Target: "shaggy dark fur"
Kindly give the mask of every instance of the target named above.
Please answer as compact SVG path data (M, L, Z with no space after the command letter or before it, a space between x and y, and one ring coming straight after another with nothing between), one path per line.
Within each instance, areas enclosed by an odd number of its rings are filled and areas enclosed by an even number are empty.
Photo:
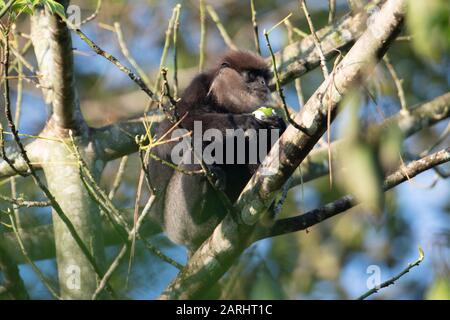
M178 118L182 118L181 127L192 131L195 121L201 121L203 131L213 128L225 133L226 129L266 129L277 128L283 131L286 127L280 118L275 116L263 121L254 117L252 112L269 101L270 93L267 85L270 79L270 72L264 60L252 53L243 51L231 51L222 57L213 68L196 76L186 89L176 107ZM149 167L151 183L158 191L158 201L154 215L173 242L186 245L191 251L196 249L210 234L226 213L224 206L217 194L203 175L187 175L171 169L157 161L152 160ZM233 203L235 201L256 169L259 164L216 164L209 167L219 178L221 187ZM155 153L164 160L171 161L170 156L174 143L157 146ZM199 170L201 166L193 164L180 164L179 168L192 171ZM167 121L159 127L159 136L165 133L172 125Z

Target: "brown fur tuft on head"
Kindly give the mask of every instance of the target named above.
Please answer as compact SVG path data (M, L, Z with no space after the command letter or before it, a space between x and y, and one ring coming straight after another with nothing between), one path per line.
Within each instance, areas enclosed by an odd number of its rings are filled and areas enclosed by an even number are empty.
M227 112L238 113L252 112L258 107L268 102L270 96L270 92L267 86L267 83L271 76L267 63L259 56L247 51L238 51L234 50L228 52L220 59L215 67L209 71L212 81L208 93L217 108L227 110ZM247 72L251 72L260 78L256 78L248 82L244 75Z
M224 64L237 71L240 72L247 70L263 70L269 73L269 69L267 64L263 58L249 51L237 50L231 50L224 55L219 61L217 68L221 68Z

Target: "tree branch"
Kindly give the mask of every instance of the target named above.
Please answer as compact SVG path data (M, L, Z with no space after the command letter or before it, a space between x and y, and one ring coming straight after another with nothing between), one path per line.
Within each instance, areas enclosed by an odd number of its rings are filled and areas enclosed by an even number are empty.
M51 224L45 225L35 226L31 228L26 228L21 230L21 234L24 246L29 256L33 260L43 260L55 258L55 241L53 225ZM19 264L26 263L19 247L14 233L10 232L3 233L0 233L0 241L1 245L15 263ZM112 227L110 223L105 221L102 225L102 232L105 246L112 246L122 244L124 243L123 239L118 236L116 229ZM161 232L160 227L153 221L147 217L145 223L141 228L139 234L144 238L152 236ZM129 225L132 225L133 221L133 212L126 212L126 220Z
M420 246L419 249L419 258L415 261L411 263L409 263L407 267L403 269L400 273L384 282L379 285L376 286L368 291L356 299L359 300L363 300L367 298L373 294L378 292L381 289L389 286L392 285L403 276L407 273L413 268L417 266L422 262L424 258L424 253Z
M327 121L327 110L331 111L332 119L336 114L338 104L346 93L354 86L356 81L364 79L368 72L383 55L392 41L398 33L403 21L406 5L404 0L389 0L385 4L372 23L333 72L316 91L302 109L295 120L306 128L308 134L299 131L292 126L288 127L278 142L273 146L271 151L239 197L236 206L242 221L238 223L232 217L228 216L218 225L213 233L195 253L181 273L176 277L161 296L160 299L181 299L194 298L204 289L219 278L228 269L232 262L242 251L247 243L253 225L257 222L264 211L269 207L277 193L296 168L307 155L326 130ZM269 169L274 169L274 174L270 176L262 175Z
M143 117L135 119L128 120L104 127L96 129L92 129L92 138L95 143L99 158L105 161L110 161L138 151L138 146L135 139L136 136L147 135L143 122L148 121L152 123L151 130L155 130L159 122L163 120L165 116L160 113L157 113L153 115L149 115L147 120Z
M357 204L353 196L347 195L335 201L301 215L276 221L272 227L261 234L256 238L259 240L265 238L303 230L308 228L338 214L344 212ZM397 171L387 176L384 182L383 190L386 191L415 176L431 168L450 161L450 148L445 149L437 152L412 162L405 166L400 167Z
M383 1L378 0L369 4L362 10L353 15L349 14L340 19L337 23L325 27L316 31L316 34L319 39L325 60L330 60L337 55L339 51L349 47L359 38L365 29L368 16L368 12L373 10L375 6ZM287 46L275 55L278 68L280 72L280 81L282 85L288 83L314 69L320 65L320 55L315 46L314 35L311 34L294 43ZM276 90L274 81L270 86L271 90Z
M39 67L40 74L42 75L40 82L43 88L44 97L47 104L51 104L53 112L52 119L59 128L75 130L77 133L81 130L80 126L83 122L75 85L71 35L65 23L56 15L48 14L44 8L38 8L31 17L31 38ZM66 7L69 1L60 1Z
M282 50L276 53L275 57L280 78L280 85L288 83L303 75L319 66L320 59L315 48L313 36L311 35L286 47ZM343 18L333 26L328 26L317 31L317 35L320 39L324 55L327 60L332 58L342 49L350 46L362 33L366 25L367 17L367 11L373 9L376 3L383 2L379 0L366 6L365 9L360 11L354 15L348 15ZM134 135L144 135L145 131L143 126L137 126L133 128L131 122L133 121L140 122L136 119L95 130L95 141L102 145L102 149L104 153L104 160L112 160L137 151L137 147L134 140ZM122 130L123 125L133 136L132 138ZM275 90L275 81L270 85L271 91ZM271 64L271 59L269 56L266 61Z
M386 127L394 123L398 125L406 137L445 119L450 116L450 92L410 109L408 114L399 113L387 119L380 125L375 127ZM137 146L131 136L135 134L143 134L141 120L131 120L99 129L94 130L97 141L103 142L99 145L104 149L105 158L114 159L133 149L124 146L134 144L137 151ZM25 245L33 260L37 260L54 258L54 236L51 224L22 230ZM303 176L303 182L311 181L328 173L328 148L313 149L300 166ZM17 263L23 263L20 252L16 245L14 235L7 233L0 235L0 242L4 244L7 250ZM121 244L119 239L109 225L103 225L103 231L106 246ZM143 237L154 235L160 231L152 224L148 222L141 231ZM292 187L299 184L301 179L298 168L293 175ZM340 141L336 141L331 144L333 156L339 152ZM131 212L127 222L132 223ZM127 141L119 144L114 142L122 140ZM130 135L126 135L126 130Z
M450 118L450 92L449 92L425 103L419 105L410 109L408 113L400 112L385 120L382 124L373 126L369 131L374 135L385 128L394 125L398 125L405 138L410 136L425 128L429 127L440 121ZM313 180L324 175L328 174L328 147L321 147L323 148L313 149L292 176L293 180L290 187L298 186L303 180L303 183ZM342 141L337 140L330 145L333 159L339 152Z
M18 150L14 150L16 151L8 152L8 150L6 155L11 162L15 169L25 174L28 172L28 167L25 161ZM32 162L35 169L41 169L40 163L42 158L40 156L41 152L38 147L38 143L32 143L27 145L25 149L30 160ZM4 160L0 160L0 181L7 178L12 177L17 175L17 172L13 170L9 164Z
M40 135L48 139L41 140L42 167L48 187L41 182L30 163L27 163L36 183L51 201L57 258L60 293L61 298L80 299L89 299L95 290L98 278L102 278L105 259L100 217L98 208L85 190L75 165L76 159L67 144L68 133L73 132L82 151L88 158L88 164L93 167L97 177L103 169L104 163L97 160L89 138L89 130L82 116L78 101L73 72L73 62L71 36L62 18L51 13L42 7L38 7L32 18L31 37L45 88L43 91L46 103L52 104L53 114ZM74 290L69 283L77 269L80 276L80 290ZM69 1L59 0L66 8ZM108 286L108 292L114 297L114 291Z

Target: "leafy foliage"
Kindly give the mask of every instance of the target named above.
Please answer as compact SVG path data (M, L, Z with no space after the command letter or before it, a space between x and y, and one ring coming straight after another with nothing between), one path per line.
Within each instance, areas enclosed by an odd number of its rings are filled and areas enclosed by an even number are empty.
M15 0L11 6L10 11L12 15L16 17L22 13L24 13L32 15L35 8L39 6L43 6L53 14L57 14L65 17L65 10L63 5L55 0ZM4 2L6 0L0 0L0 10L9 4Z

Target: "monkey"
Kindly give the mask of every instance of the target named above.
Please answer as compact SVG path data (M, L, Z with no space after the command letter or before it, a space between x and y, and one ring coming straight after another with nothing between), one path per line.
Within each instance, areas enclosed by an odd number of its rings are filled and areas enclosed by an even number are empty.
M208 170L217 178L217 188L202 174L186 174L200 171L202 165L184 160L188 157L192 159L192 149L184 154L177 171L164 164L161 160L170 162L176 141L156 146L151 152L157 155L149 160L148 171L150 183L156 191L156 202L152 211L152 218L158 222L171 241L185 246L190 253L194 252L211 234L227 212L217 190L222 191L233 204L260 164L260 160L256 163L248 163L249 154L245 154L246 163L215 163L208 166ZM259 56L247 51L235 51L227 52L212 68L197 75L187 87L175 107L175 112L180 122L179 126L191 132L195 129L195 123L201 123L202 134L209 129L219 130L226 138L226 130L233 129L241 130L278 129L281 133L287 128L282 118L275 115L262 119L257 118L253 113L257 109L268 104L270 100L270 91L268 85L272 75L265 61ZM161 137L174 126L167 118L158 127L155 137ZM267 137L269 148L273 143L270 133ZM206 141L202 146L202 151L209 145ZM239 157L235 149L233 161ZM226 143L226 139L217 143Z

